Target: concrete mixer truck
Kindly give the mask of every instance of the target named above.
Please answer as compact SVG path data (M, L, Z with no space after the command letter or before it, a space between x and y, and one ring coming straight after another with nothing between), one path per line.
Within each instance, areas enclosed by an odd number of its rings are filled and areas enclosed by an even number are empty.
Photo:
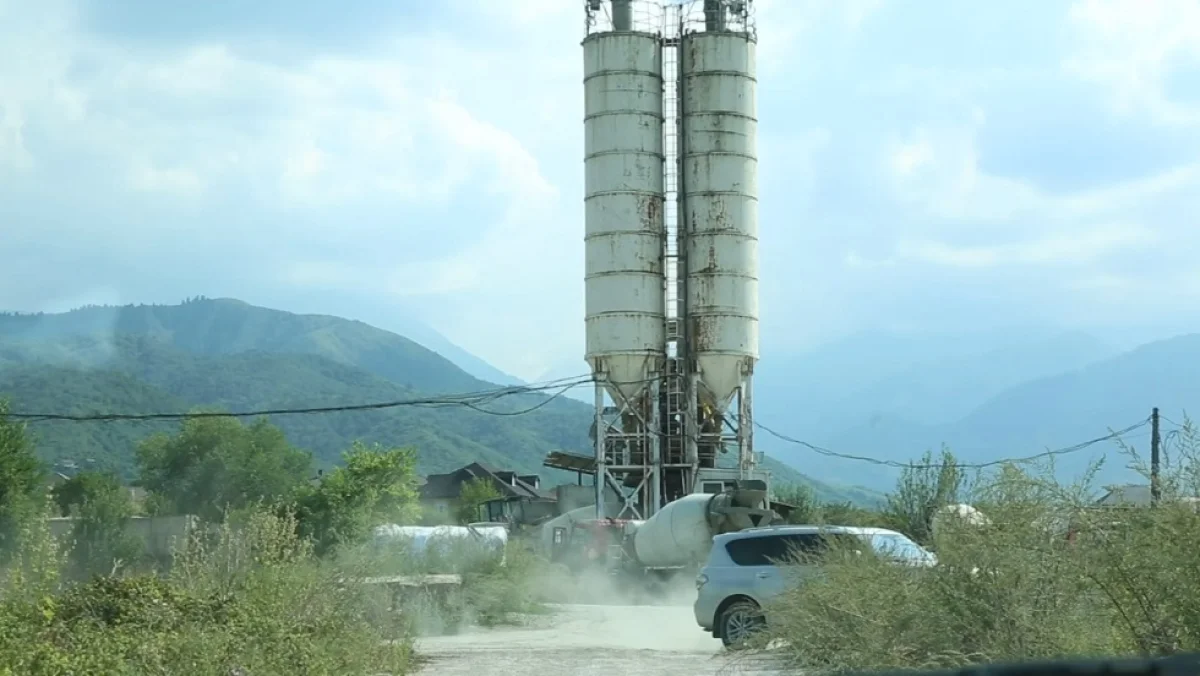
M734 483L734 487L717 494L699 493L691 494L669 503L647 520L597 519L594 504L573 510L545 522L541 532L541 550L550 560L564 565L573 572L600 571L613 576L619 583L652 590L671 581L680 572L692 574L706 558L716 535L769 525L780 521L779 515L771 509L765 481L747 480Z

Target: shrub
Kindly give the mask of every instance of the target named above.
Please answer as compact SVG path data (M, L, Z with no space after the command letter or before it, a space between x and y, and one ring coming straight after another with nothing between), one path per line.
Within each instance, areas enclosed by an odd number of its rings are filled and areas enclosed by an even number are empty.
M5 561L15 553L20 545L20 534L25 523L44 509L46 496L43 481L44 471L36 457L24 424L7 418L8 403L0 399L0 561Z
M71 516L76 519L72 534L72 546L70 552L72 575L85 578L96 573L112 573L123 566L136 563L146 554L142 541L131 535L126 529L129 518L133 515L134 507L128 491L114 474L94 472L83 472L56 486L52 492L53 499L63 516Z
M1185 450L1176 453L1176 466L1164 469L1164 501L1158 508L1102 509L1091 507L1091 473L1075 484L1063 485L1053 479L1053 466L1029 473L1010 466L976 479L965 497L989 518L986 525L961 525L937 536L938 566L926 569L901 568L874 557L837 557L823 565L821 574L789 589L769 607L770 629L760 640L781 645L780 652L793 666L810 672L879 669L950 667L974 663L1074 656L1155 655L1200 649L1200 559L1194 555L1194 535L1200 532L1200 516L1192 504L1178 500L1196 488L1187 482L1197 474L1196 455ZM909 514L911 532L923 528L929 505L944 501L945 487L959 483L952 472L929 471L922 485L901 487L914 495L892 497L889 513L878 517L883 526L888 515Z
M378 600L362 586L344 583L345 573L311 556L311 546L296 537L294 521L261 512L238 524L227 523L208 541L198 536L180 552L172 572L166 576L98 577L87 583L59 588L55 574L55 552L42 523L42 537L31 537L22 552L21 565L13 567L0 604L0 673L25 674L102 673L139 674L228 674L238 669L251 674L403 674L409 663L410 645L378 609Z

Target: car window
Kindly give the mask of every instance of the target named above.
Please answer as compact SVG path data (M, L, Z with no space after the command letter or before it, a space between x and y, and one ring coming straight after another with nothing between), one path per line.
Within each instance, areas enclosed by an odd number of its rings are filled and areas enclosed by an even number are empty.
M822 537L817 534L778 534L732 540L725 545L727 552L734 563L740 566L765 566L789 562L795 555L815 554L822 548Z
M908 538L898 533L896 534L875 534L868 537L873 550L882 556L894 559L918 562L930 559L933 555Z

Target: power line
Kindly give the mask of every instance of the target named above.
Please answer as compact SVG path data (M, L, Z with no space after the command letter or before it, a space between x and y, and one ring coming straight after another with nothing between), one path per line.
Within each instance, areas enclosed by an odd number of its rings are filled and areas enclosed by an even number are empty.
M1074 453L1103 442L1115 439L1151 423L1149 417L1120 430L1114 431L1106 435L1075 444L1071 446L1055 449L1028 456L1007 458L981 463L958 463L958 467L966 469L979 469L1009 464L1021 464L1051 457ZM819 454L842 459L898 468L921 469L941 467L943 463L926 464L886 460L837 452L805 441L787 436L755 421L754 425L780 440L799 445Z
M384 410L405 407L424 407L429 408L460 406L488 415L501 416L517 416L529 414L548 405L576 387L597 382L591 374L532 384L461 393L352 405L262 409L236 412L218 411L171 412L138 414L124 413L79 414L8 412L4 417L29 422L51 422L167 421L200 418L240 418L289 415L303 415ZM1077 452L1103 442L1113 440L1151 423L1148 417L1118 431L1069 446L1022 457L1005 458L983 463L959 464L962 468L985 468L1009 464L1020 464ZM888 467L920 469L941 467L941 463L925 464L881 459L835 451L779 432L755 420L753 425L780 440L800 446L824 456ZM482 406L512 396L542 393L556 390L538 403L523 409L503 412ZM628 383L605 381L609 385L627 385L648 383L661 378L652 378Z
M11 419L32 422L60 421L65 422L158 421L179 420L197 418L241 418L265 416L318 414L383 410L404 407L421 407L430 408L460 406L493 416L516 416L531 413L548 405L576 387L596 382L595 378L589 374L531 384L470 392L363 404L294 408L275 408L233 412L219 411L171 412L141 414L125 413L78 414L11 412L4 415ZM515 411L501 411L484 408L483 405L508 397L541 393L552 390L556 391L535 405ZM658 379L653 378L635 381L606 381L606 384L621 386L647 383Z
M431 407L462 406L490 415L520 415L542 408L575 387L592 382L591 376L579 376L574 378L565 378L540 384L508 387L482 391L388 401L364 404L294 408L279 408L232 412L220 411L171 412L138 414L124 413L75 414L14 412L4 414L11 419L32 422L56 421L75 422L148 421L179 420L197 418L241 418L267 416L317 414L382 410L404 407ZM519 395L541 393L549 390L558 390L555 394L527 409L513 412L489 410L480 405L504 398Z
M1160 420L1164 421L1178 428L1187 428L1189 425L1177 423L1170 418L1160 413ZM1184 419L1187 420L1187 418Z

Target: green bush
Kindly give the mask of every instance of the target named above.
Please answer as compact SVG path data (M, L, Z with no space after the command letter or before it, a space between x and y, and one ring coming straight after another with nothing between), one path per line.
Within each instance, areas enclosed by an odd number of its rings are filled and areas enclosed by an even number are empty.
M45 507L46 495L43 482L45 472L37 458L26 431L25 425L7 417L8 406L6 401L0 399L0 562L6 561L18 550L23 524L41 512Z
M22 426L7 419L0 405L0 561L0 676L87 674L404 674L411 661L411 637L416 631L452 630L468 622L497 623L539 608L528 583L535 576L535 558L512 548L506 564L454 551L413 561L391 555L359 556L374 524L414 522L419 517L415 450L355 444L344 456L344 465L312 481L309 455L290 446L279 430L263 420L247 426L233 419L201 418L187 420L177 434L152 437L138 449L140 483L150 491L147 506L151 514L199 514L207 526L195 531L156 575L131 573L140 543L128 537L126 527L133 510L127 490L112 475L81 473L52 492L57 511L77 518L69 543L58 543L50 536L44 475ZM360 579L383 574L459 572L464 583L444 600L418 594L401 613L392 612L386 595Z
M43 526L41 537L31 537L18 565L12 567L0 604L0 673L39 675L82 673L131 674L228 674L236 668L251 674L404 674L410 662L410 646L399 626L380 610L377 597L361 585L345 583L346 572L312 556L311 545L295 536L296 522L270 514L254 514L240 524L225 524L211 539L196 538L181 551L171 572L165 576L98 577L84 584L59 586L54 570L61 562Z
M1193 505L1178 499L1195 493L1196 453L1175 452L1176 466L1164 469L1164 499L1158 508L1105 509L1092 506L1090 475L1074 485L1054 482L1052 468L1030 474L1009 466L976 479L959 497L977 506L988 517L987 525L950 524L936 537L937 567L918 569L890 564L876 557L835 557L822 566L822 573L794 586L767 608L770 628L759 641L773 645L792 666L813 673L866 669L950 667L974 663L1077 656L1156 655L1200 649L1200 558L1194 554L1195 536L1200 533L1200 516ZM888 526L901 514L928 538L927 516L949 484L960 484L953 471L924 473L925 481L903 483L875 525Z
M62 515L75 518L70 555L72 576L86 578L94 574L112 574L124 567L139 564L146 554L144 543L127 531L127 524L134 511L133 502L128 491L114 474L95 472L82 472L55 487L52 492L53 499Z

